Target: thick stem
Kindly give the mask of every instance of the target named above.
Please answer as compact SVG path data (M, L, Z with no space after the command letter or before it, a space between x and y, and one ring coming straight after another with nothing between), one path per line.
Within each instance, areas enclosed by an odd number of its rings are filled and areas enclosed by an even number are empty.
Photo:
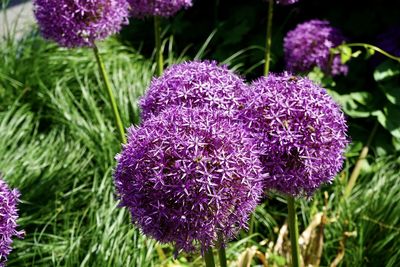
M249 226L249 230L248 235L249 237L253 235L255 226L255 217L254 212L250 214ZM251 242L251 239L249 239L249 246Z
M287 199L288 211L288 220L290 236L291 243L292 261L292 266L295 267L300 267L300 250L298 241L299 237L298 226L296 210L294 197L290 196L289 195Z
M267 24L266 40L265 55L264 75L267 76L269 72L270 65L271 51L271 43L272 43L271 39L272 29L273 9L274 0L269 0Z
M106 72L104 64L98 49L96 45L94 43L93 45L93 49L99 69L100 75L103 81L107 91L109 99L112 109L115 121L116 126L119 133L121 143L126 143L126 138L124 129L118 109L114 95Z
M220 267L227 267L227 263L225 247L223 241L222 237L220 235L219 239L219 243L218 241L219 249L218 248L219 257Z
M378 122L376 122L367 141L365 145L362 149L356 163L354 168L350 176L349 181L345 189L344 195L344 199L345 199L350 195L352 190L356 183L356 181L360 173L362 166L363 160L367 157L371 143L376 133L378 126Z
M207 267L215 267L215 263L214 259L213 252L212 248L208 248L205 252L203 257L204 257L205 262L206 266Z
M156 72L157 76L161 76L161 75L163 72L163 54L161 50L161 34L160 17L156 16L154 18L154 32L155 36L156 52L156 57L157 67Z

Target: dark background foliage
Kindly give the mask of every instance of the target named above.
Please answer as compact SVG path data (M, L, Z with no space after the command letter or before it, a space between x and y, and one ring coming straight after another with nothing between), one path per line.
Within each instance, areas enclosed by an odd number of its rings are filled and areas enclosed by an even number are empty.
M191 44L188 55L193 57L214 29L218 30L207 49L207 57L221 61L242 49L252 46L264 47L267 15L267 3L263 0L195 0L193 7L180 12L177 16L164 20L164 26L169 26L164 36L173 35L175 40L175 51L181 51ZM302 0L295 4L286 6L275 5L273 24L273 45L272 50L273 58L272 71L282 71L284 68L282 44L285 34L299 23L313 19L326 19L334 26L342 30L349 41L356 42L377 43L378 35L387 30L396 26L400 27L400 19L398 11L400 10L400 1L340 1ZM136 20L131 18L130 26L124 29L122 38L149 56L153 51L153 19ZM263 50L258 50L246 55L244 69L249 68L263 59ZM259 66L255 71L248 74L249 77L256 77L262 74L262 66Z

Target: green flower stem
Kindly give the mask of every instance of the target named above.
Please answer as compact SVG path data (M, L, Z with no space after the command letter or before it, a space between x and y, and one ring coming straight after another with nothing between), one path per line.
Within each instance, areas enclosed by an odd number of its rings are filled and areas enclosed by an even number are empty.
M226 254L225 248L222 242L222 238L220 236L219 241L219 250L218 248L219 257L220 267L227 267L227 263Z
M203 255L205 261L206 267L215 267L215 263L214 259L213 252L212 248L210 248L204 253L204 257Z
M292 261L292 266L295 267L300 267L300 250L298 241L299 237L298 226L296 210L294 197L290 196L289 195L287 199L288 211L288 220L290 236L291 243Z
M400 62L400 57L395 57L397 56L392 55L380 48L376 46L364 43L347 43L349 44L345 44L338 46L358 47L362 47L366 49L371 49L382 54L383 55L398 62Z
M157 76L161 76L161 75L163 72L163 54L161 50L161 34L160 17L156 16L154 18L154 32L155 36L156 52L156 57L157 67L156 72Z
M345 189L343 199L345 199L350 195L352 190L356 183L356 181L360 173L362 165L363 160L367 157L371 143L376 133L378 127L378 123L376 120L374 127L371 132L368 139L366 144L365 145L362 149L352 172L350 176L349 181Z
M255 210L254 212L250 214L249 226L249 230L248 235L250 237L253 235L255 226L255 216L254 214ZM248 240L248 244L250 247L251 243L251 239Z
M268 75L270 66L271 50L271 45L272 41L271 40L272 28L273 10L274 0L269 0L268 14L267 23L266 42L265 52L265 56L264 75L266 76Z
M109 99L112 109L117 129L119 133L121 143L126 143L126 138L124 129L118 109L114 95L112 90L111 85L106 72L104 64L98 49L96 45L94 43L93 45L93 49L99 69L100 75L103 81L107 91Z

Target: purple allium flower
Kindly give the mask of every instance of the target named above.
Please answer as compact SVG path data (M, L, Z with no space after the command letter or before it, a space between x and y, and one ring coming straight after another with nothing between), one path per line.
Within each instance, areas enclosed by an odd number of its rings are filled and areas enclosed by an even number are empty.
M314 67L318 67L327 74L336 75L342 74L346 75L349 67L341 63L341 58L338 54L331 58L330 49L335 47L343 43L345 39L340 30L331 26L328 21L318 20L312 20L307 22L300 24L293 30L287 33L286 37L284 39L284 50L287 69L292 72L304 72L311 71Z
M263 77L250 84L255 96L240 113L239 117L252 133L259 145L260 157L265 173L269 174L266 178L266 188L272 188L278 191L292 195L311 195L322 183L331 182L336 174L340 171L344 160L343 153L348 141L346 133L347 127L344 116L340 108L328 94L325 90L307 79L285 73L281 75L270 74L268 78Z
M175 106L144 122L140 128L130 127L128 133L128 142L123 148L122 152L116 157L118 164L114 174L117 191L122 205L130 209L133 222L146 234L161 242L172 242L178 250L192 251L200 247L203 250L216 244L218 234L227 242L240 228L246 227L249 215L255 208L263 192L260 161L254 150L255 144L244 129L219 112L205 109L191 109Z
M130 4L131 8L131 13L134 17L143 18L141 17L154 16L169 17L177 13L181 8L187 8L192 6L192 0L128 0Z
M295 3L299 1L300 0L276 0L276 3L282 5L290 5Z
M396 26L389 29L385 32L379 35L377 39L377 46L382 49L391 54L395 56L400 57L400 26Z
M12 240L13 236L20 238L22 238L25 232L16 230L17 225L16 220L18 219L18 215L17 204L19 200L20 193L15 189L11 190L5 182L0 178L0 266L4 266L10 253L12 249Z
M231 115L237 110L241 108L248 94L248 89L242 78L241 78L231 71L225 66L218 66L215 61L196 62L187 62L171 66L164 73L161 77L153 79L149 88L145 95L140 101L140 106L142 110L142 120L146 120L153 115L157 115L163 110L171 106L178 105L184 106L189 108L196 107L204 107L221 110L226 115Z
M127 0L34 0L34 12L42 33L45 38L54 40L60 45L64 47L75 47L92 46L94 41L103 39L119 31L122 24L127 24L128 11L129 5Z

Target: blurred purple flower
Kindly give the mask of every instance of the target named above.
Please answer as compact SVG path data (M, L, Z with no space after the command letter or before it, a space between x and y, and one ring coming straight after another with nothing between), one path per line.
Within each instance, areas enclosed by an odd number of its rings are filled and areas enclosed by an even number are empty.
M295 3L299 1L300 0L276 0L276 3L282 5L290 5Z
M393 27L378 36L377 45L378 47L395 56L396 56L400 57L400 28L398 25L397 27Z
M143 17L152 16L169 17L176 14L180 9L187 8L192 6L192 0L128 0L130 4L131 8L131 14L135 17L141 18Z
M34 0L34 12L42 34L45 38L54 40L61 46L70 48L75 47L92 46L94 41L104 39L110 35L116 33L121 29L121 24L128 24L128 0L39 0Z
M248 93L248 87L241 78L231 71L225 66L218 66L215 61L206 61L202 62L187 62L171 66L164 73L161 77L153 79L150 86L145 95L140 101L140 105L142 110L142 120L146 120L153 115L157 115L163 110L171 106L178 105L190 108L195 107L205 107L222 111L224 114L229 116L242 107Z
M199 248L203 250L215 245L220 234L225 241L233 237L239 229L246 227L249 215L255 208L263 192L260 161L254 150L255 145L247 132L217 111L173 107L144 122L140 128L131 127L128 132L128 142L116 157L118 164L114 174L117 191L121 204L130 210L133 222L146 234L163 243L172 242L178 250L192 251Z
M268 174L265 186L290 195L311 195L322 183L331 182L336 174L340 171L344 160L343 153L348 143L346 132L347 128L344 116L340 108L328 94L325 90L307 79L298 77L286 73L281 75L270 74L268 78L263 77L252 83L251 87L255 96L240 113L239 117L246 125L259 145L258 149L261 154L260 158L264 169L264 173Z
M0 266L5 266L7 258L13 248L11 247L13 240L11 239L15 236L19 238L23 238L24 232L22 231L17 231L16 229L17 225L16 220L18 219L18 215L17 204L19 200L20 193L15 189L11 190L8 186L4 181L0 179L0 237Z
M293 30L287 33L286 37L284 39L284 50L287 69L292 72L304 72L311 71L314 67L318 67L327 74L336 75L342 74L346 75L349 67L341 63L340 55L336 55L331 59L330 49L335 47L343 43L345 39L340 30L331 26L328 21L318 20L312 20L307 22L300 24Z

